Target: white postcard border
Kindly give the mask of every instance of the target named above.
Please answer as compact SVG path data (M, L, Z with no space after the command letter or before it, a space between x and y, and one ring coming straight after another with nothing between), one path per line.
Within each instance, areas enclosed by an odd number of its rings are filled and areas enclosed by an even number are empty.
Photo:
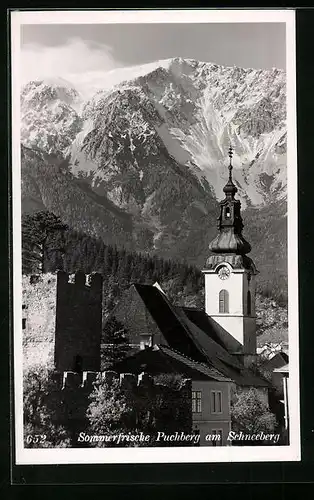
M41 464L160 463L172 463L296 461L301 459L300 440L299 362L298 271L297 176L296 119L296 72L295 49L295 13L293 9L289 10L240 10L200 10L84 11L19 11L11 12L11 57L12 79L12 173L13 251L13 347L15 423L16 465ZM289 354L289 380L290 444L286 446L258 447L237 447L121 448L94 448L32 449L24 448L23 438L22 335L21 321L22 301L21 230L21 171L20 148L20 29L22 24L53 24L150 23L250 23L255 22L276 23L281 22L286 24L287 101L287 146L288 156L287 165L288 187L288 282Z

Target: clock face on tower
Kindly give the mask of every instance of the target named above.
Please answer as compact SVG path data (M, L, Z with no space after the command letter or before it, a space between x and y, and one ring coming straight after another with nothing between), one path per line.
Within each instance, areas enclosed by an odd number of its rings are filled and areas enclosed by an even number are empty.
M219 268L218 274L219 278L223 280L228 279L230 275L230 271L228 267L227 266L223 266Z

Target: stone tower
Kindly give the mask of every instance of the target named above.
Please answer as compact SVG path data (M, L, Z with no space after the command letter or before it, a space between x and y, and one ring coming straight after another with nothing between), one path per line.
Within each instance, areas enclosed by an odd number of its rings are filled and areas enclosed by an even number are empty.
M100 348L102 325L102 276L96 272L88 276L81 272L76 272L71 283L69 276L66 272L59 271L57 275L55 338L54 363L56 370L60 372L69 371L79 372L86 371L100 371Z
M256 354L256 348L255 281L257 271L253 262L247 255L251 250L251 245L242 237L243 224L241 214L241 202L235 198L237 189L232 179L232 161L233 151L230 145L229 152L229 179L223 190L226 196L220 203L220 212L217 222L218 234L209 245L211 253L206 262L203 272L205 276L205 312L210 316L234 337L242 345L242 354Z

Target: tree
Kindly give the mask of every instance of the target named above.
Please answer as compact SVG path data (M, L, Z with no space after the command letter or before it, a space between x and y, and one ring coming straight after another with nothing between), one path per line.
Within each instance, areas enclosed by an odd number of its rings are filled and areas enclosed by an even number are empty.
M164 432L171 435L177 431L182 431L188 434L191 433L192 426L191 399L191 395L189 391L184 391L185 378L181 374L175 373L162 373L154 377L154 383L159 385L160 390L156 392L153 407L153 412L152 427L155 432L160 431ZM178 447L178 442L173 444ZM172 446L171 442L168 445Z
M132 391L124 391L120 385L120 380L114 377L112 381L102 380L95 383L94 391L89 396L91 402L87 410L87 415L90 425L90 432L99 435L113 436L122 433L128 434L128 432L137 433L137 403L135 395ZM130 442L124 442L118 443L113 441L109 444L105 443L97 443L96 445L115 447L118 446L130 446Z
M239 432L241 431L247 434L254 434L262 431L268 433L274 432L277 423L275 415L269 411L268 405L256 388L251 388L247 391L242 391L235 394L231 409L232 427L234 431Z
M66 447L70 446L70 435L66 428L62 425L60 417L60 389L57 385L53 370L49 368L44 368L40 365L33 366L25 371L23 378L23 406L24 428L24 441L26 447Z
M56 216L52 213L47 211L41 211L34 214L23 215L22 222L23 265L24 272L28 273L33 272L45 272L45 265L48 251L55 253L55 265L61 265L60 257L65 251L63 244L56 238L56 234L60 238L61 234L69 227L62 222L60 218ZM60 256L56 258L56 253ZM52 260L51 255L49 260Z
M150 436L150 440L143 442L126 441L118 443L112 440L110 442L102 441L95 442L95 446L156 446L163 443L154 441L159 430L169 434L179 431L190 433L192 428L192 422L191 403L188 390L184 387L184 378L179 374L160 374L143 386L135 384L129 384L127 388L121 385L118 377L107 379L99 379L94 385L94 389L89 397L91 401L86 413L90 424L88 431L90 435L107 436L116 436L120 434L135 435L142 433ZM169 446L178 446L177 442L169 442Z
M114 363L122 360L130 349L129 342L129 338L128 331L121 322L120 322L113 316L109 318L104 327L103 333L105 342L102 345L102 354L101 356L103 364L103 369L105 369L109 366Z

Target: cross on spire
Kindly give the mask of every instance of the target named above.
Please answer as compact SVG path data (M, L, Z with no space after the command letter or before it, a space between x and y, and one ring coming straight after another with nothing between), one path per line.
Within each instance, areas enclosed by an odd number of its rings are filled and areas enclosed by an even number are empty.
M234 184L232 178L232 173L233 167L232 163L233 151L234 151L232 146L230 145L229 149L228 150L228 155L230 159L229 166L228 165L229 174L229 178L227 183L223 189L223 190L227 197L235 198L234 197L234 196L237 192L237 188Z
M233 167L232 165L233 149L231 144L228 151L228 155L230 159L228 168L229 170L229 180L232 181L232 171Z

